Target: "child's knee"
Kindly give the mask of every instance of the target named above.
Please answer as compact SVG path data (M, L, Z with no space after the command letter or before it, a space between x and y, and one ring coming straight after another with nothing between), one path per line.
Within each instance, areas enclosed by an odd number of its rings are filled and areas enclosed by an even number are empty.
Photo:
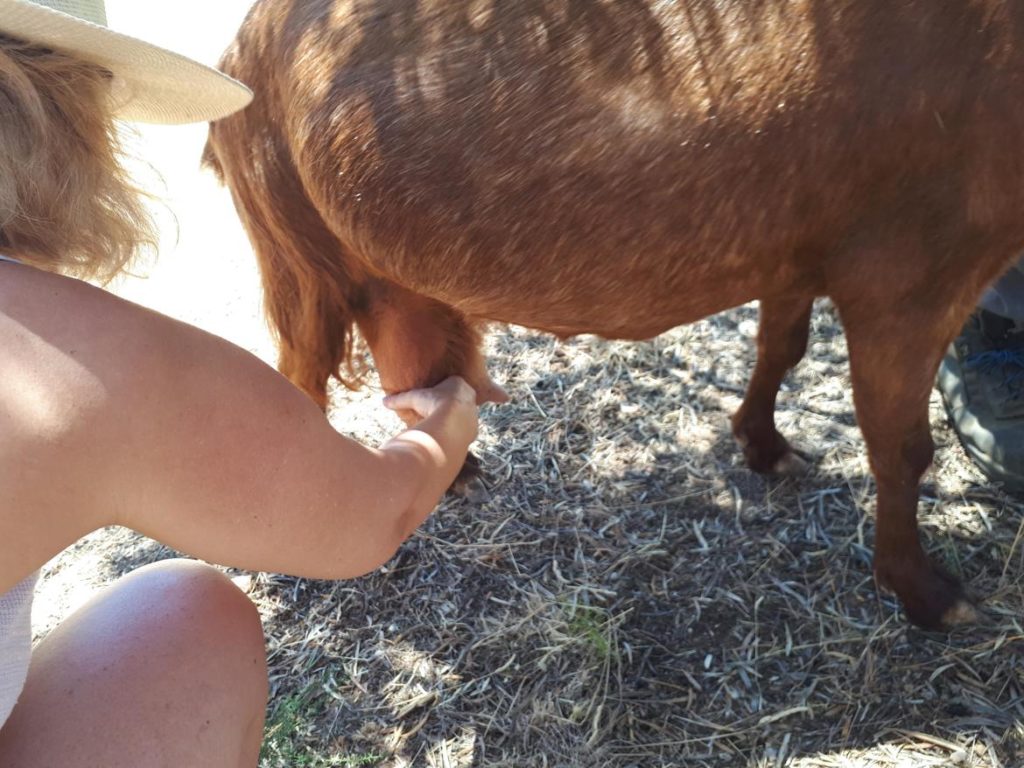
M259 614L253 602L223 574L210 566L190 560L169 560L140 568L122 580L120 588L131 591L130 598L137 608L138 629L149 634L154 644L164 645L167 652L191 657L210 672L230 677L234 686L244 685L265 698L267 686L264 640Z

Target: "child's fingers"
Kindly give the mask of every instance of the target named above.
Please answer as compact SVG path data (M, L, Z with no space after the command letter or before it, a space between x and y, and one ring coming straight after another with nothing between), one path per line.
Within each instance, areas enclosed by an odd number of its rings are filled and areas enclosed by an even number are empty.
M404 392L398 393L384 397L384 406L394 411L405 410L410 410L422 415L429 412L429 396L425 394L422 390L412 390Z

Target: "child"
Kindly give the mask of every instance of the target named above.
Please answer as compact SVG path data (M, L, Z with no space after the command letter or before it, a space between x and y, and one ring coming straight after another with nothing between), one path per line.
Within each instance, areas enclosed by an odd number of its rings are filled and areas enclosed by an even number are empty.
M245 87L212 69L106 28L103 0L0 0L0 389L0 766L254 766L259 753L267 688L262 632L254 606L224 577L208 566L178 560L140 569L103 592L42 641L29 658L29 609L36 572L45 562L86 533L111 524L126 525L193 555L222 564L322 578L348 578L369 572L385 562L431 511L462 465L478 424L475 392L460 379L388 398L387 405L421 420L377 451L336 434L313 403L258 359L220 339L152 312L68 276L110 278L153 236L140 200L119 166L113 117L172 124L215 119L247 105L251 95Z

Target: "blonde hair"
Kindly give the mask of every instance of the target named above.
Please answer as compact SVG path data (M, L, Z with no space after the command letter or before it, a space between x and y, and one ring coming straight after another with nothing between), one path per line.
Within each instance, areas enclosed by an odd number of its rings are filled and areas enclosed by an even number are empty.
M110 104L110 75L103 69L71 57L0 35L0 251L43 269L106 281L126 267L144 246L155 243L152 221L139 190L134 186L119 161L122 151Z

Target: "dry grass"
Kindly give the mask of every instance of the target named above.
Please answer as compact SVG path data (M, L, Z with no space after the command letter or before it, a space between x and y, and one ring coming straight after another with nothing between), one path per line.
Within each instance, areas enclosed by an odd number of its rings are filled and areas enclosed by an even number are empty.
M756 309L741 307L642 345L583 339L562 343L514 328L491 337L491 358L496 378L507 383L515 403L486 410L479 448L488 483L467 498L449 499L385 570L352 583L320 583L261 573L250 588L265 621L273 691L263 766L592 766L1007 767L1024 766L1024 507L985 482L968 462L947 425L937 395L931 404L937 459L923 492L920 519L929 549L985 600L991 624L944 636L909 627L893 599L875 592L870 571L873 487L850 399L844 343L835 317L825 304L815 311L811 350L779 398L779 428L815 460L811 474L798 480L770 480L747 472L729 434L727 418L738 404L752 364ZM167 552L128 534L109 534L82 544L51 568L51 591L76 558L101 552L105 580ZM397 426L370 395L339 395L336 426L364 440L378 441Z

